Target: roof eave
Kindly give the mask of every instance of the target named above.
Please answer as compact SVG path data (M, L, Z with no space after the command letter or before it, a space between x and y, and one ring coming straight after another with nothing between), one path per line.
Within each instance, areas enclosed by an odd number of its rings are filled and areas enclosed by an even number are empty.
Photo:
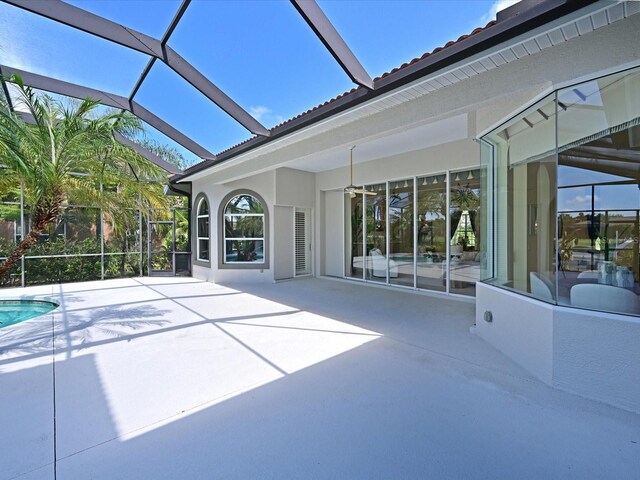
M187 169L183 174L172 177L171 182L183 181L188 177L219 164L306 127L356 106L432 73L443 69L458 62L578 10L597 2L599 0L545 0L533 3L531 7L513 16L506 18L487 29L474 34L426 57L375 80L373 90L360 87L330 102L272 129L270 137L255 137L247 141L217 155L215 160L204 161Z

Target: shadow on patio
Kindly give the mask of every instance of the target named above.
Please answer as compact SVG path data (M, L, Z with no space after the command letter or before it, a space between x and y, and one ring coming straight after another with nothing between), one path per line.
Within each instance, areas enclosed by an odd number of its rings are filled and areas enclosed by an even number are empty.
M55 363L57 478L305 478L540 478L629 477L640 468L638 416L547 388L468 332L473 320L474 305L326 280L312 280L235 288L190 280L130 279L126 285L104 282L104 291L92 291L79 284L64 287L65 297L76 299L56 314ZM0 335L0 346L5 352L0 377L2 401L19 405L25 389L9 394L7 388L28 377L34 362L51 361L51 345L40 345L40 352L11 352ZM32 392L45 412L36 423L50 425L45 407L53 398L51 374L40 374L39 381L50 386ZM16 429L29 424L25 410L20 417L6 417ZM46 466L26 478L52 478ZM51 373L51 362L35 367Z

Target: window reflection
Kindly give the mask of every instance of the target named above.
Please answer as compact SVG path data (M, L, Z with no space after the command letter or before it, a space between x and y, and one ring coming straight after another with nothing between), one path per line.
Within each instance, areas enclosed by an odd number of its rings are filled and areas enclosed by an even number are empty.
M366 267L365 278L372 281L387 282L387 258L386 235L387 230L386 213L386 184L378 184L366 187L366 190L374 193L374 195L365 195L366 209ZM397 265L395 263L390 266L390 276L397 277L398 273Z
M346 222L345 229L346 234L345 239L346 254L345 259L346 263L345 268L345 276L353 278L364 279L363 252L363 238L364 232L363 227L363 200L362 195L358 195L351 197L347 195L345 203L346 208L345 217Z
M390 251L389 270L390 283L414 287L414 183L413 179L396 182L390 182L389 199L389 247Z
M640 74L637 70L613 75L558 91L558 226L559 263L558 286L558 302L567 305L615 312L640 314L638 279L639 264L638 253L638 236L640 197L638 171L640 163Z
M475 295L475 284L480 278L480 225L479 221L480 199L480 170L475 170L451 173L452 185L450 196L450 232L449 236L450 252L450 291L457 294Z
M418 177L417 182L418 201L417 212L417 242L418 246L417 265L417 287L431 290L446 291L445 277L446 265L446 216L447 210L446 199L447 193L446 174L426 177Z
M451 177L456 179L455 187L451 191L451 204L448 208L447 173L364 186L365 193L345 197L345 276L360 279L394 285L445 292L450 281L450 291L457 294L475 295L475 283L480 277L480 169L473 169L451 173ZM449 267L451 275L446 274Z
M258 199L251 195L244 194L233 197L226 205L224 217L224 233L225 237L224 246L224 263L264 263L264 207Z
M494 211L487 213L485 225L491 228L490 235L483 235L493 243L487 250L495 253L488 282L525 293L545 301L581 308L640 315L639 256L640 193L640 69L634 69L563 89L541 101L495 131L483 137L482 160L483 168L488 168L497 187L483 202L483 208L490 205Z
M209 232L209 208L207 200L202 196L197 205L196 226L197 235L196 242L197 259L203 261L209 261L210 257L209 250L210 241Z
M483 140L493 148L481 149L483 164L493 165L494 182L497 187L492 191L494 214L488 213L485 218L491 223L485 231L492 229L492 248L486 249L495 252L493 276L488 282L524 293L549 302L555 302L555 203L556 183L555 150L555 99L552 94L516 117L498 130L487 135Z

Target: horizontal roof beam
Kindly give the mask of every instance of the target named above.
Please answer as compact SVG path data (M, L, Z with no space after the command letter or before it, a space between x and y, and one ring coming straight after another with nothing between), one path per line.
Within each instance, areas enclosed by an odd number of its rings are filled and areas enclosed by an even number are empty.
M166 161L158 155L152 152L140 144L118 133L116 133L115 137L118 142L133 149L135 151L150 162L161 168L171 174L178 174L183 172L176 166Z
M270 131L261 124L228 96L172 49L159 40L59 0L3 0L7 3L66 25L153 57L158 58L199 91L252 133L262 136L270 136Z
M167 162L159 156L137 143L127 138L121 134L116 133L115 138L118 142L133 149L134 150L143 157L152 163L161 168L170 174L179 174L184 172L174 165ZM15 111L28 123L35 124L35 118L29 113L25 112Z
M131 102L125 97L59 80L6 66L0 64L0 71L5 81L10 81L10 76L15 74L21 77L25 85L49 92L80 99L91 98L98 100L104 105L128 111L130 112L202 159L215 159L215 155L140 105L136 102Z
M362 65L327 17L318 5L315 0L290 0L293 5L314 32L354 83L361 85L369 89L374 89L373 81Z

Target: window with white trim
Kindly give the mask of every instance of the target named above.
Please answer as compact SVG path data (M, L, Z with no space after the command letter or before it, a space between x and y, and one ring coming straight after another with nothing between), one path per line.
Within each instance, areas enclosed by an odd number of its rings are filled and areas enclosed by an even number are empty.
M224 264L265 264L265 212L262 203L255 197L249 194L241 194L233 197L226 205L224 211L224 227L223 254Z
M197 205L197 214L196 218L197 228L197 237L196 241L197 259L201 261L210 261L210 241L209 206L206 198L201 198Z

